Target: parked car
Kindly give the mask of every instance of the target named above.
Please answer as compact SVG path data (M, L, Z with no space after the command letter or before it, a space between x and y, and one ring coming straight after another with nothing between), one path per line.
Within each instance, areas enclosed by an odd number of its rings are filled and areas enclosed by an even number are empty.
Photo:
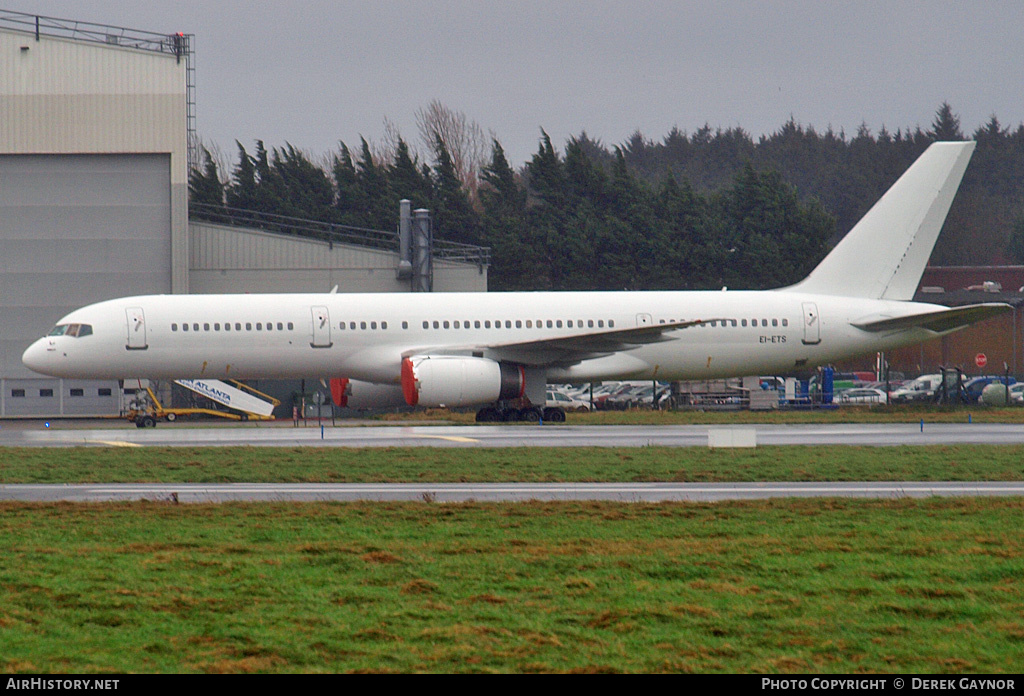
M882 389L861 387L846 390L838 394L835 400L841 404L884 404L888 403L887 393Z
M932 374L919 377L903 384L889 394L889 401L893 403L902 403L928 401L934 397L936 389L940 388L942 380L942 374Z
M648 385L639 388L629 393L624 408L651 408L653 404L660 407L662 399L671 395L671 388L667 385L659 385L656 392L652 385Z
M545 408L560 408L567 412L587 412L591 410L590 402L574 398L560 391L554 390L547 390Z
M983 390L990 384L995 383L1003 383L1005 379L1009 387L1017 383L1015 377L995 376L982 376L973 378L967 381L964 386L965 398L965 403L979 403Z
M625 384L607 399L604 403L605 410L624 410L630 407L636 401L641 391L646 387L636 384Z
M1009 387L1009 399L1012 404L1024 404L1024 382L1014 384Z

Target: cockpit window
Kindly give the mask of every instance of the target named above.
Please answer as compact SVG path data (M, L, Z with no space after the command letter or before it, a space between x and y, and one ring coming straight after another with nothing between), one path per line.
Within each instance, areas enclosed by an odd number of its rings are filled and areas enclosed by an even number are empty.
M52 336L60 336L65 335L75 337L81 337L93 334L93 326L86 324L79 324L70 324L58 325L47 335Z

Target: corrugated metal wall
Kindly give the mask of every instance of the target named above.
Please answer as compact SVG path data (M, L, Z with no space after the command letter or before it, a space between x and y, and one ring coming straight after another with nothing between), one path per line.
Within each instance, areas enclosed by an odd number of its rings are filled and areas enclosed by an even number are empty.
M397 249L393 252L340 244L333 244L286 235L203 222L192 222L190 226L190 286L193 293L279 292L325 292L338 284L340 292L409 292L409 280L398 280L396 274L398 259ZM434 261L434 284L437 291L487 291L487 270L476 265Z
M171 222L171 292L188 292L187 225L187 143L186 64L174 56L117 46L44 36L37 40L33 35L0 28L0 154L118 154L157 153L169 155Z
M20 360L22 351L71 309L115 296L188 291L186 63L170 55L110 45L0 29L0 327L0 412L1 416L115 414L120 410L116 382L72 383L43 379L24 368Z

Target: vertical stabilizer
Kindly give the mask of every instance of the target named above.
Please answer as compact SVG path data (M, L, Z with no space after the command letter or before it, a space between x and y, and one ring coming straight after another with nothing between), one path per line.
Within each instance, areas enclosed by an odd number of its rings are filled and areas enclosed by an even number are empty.
M939 142L931 145L806 278L791 289L811 293L881 299L904 300L912 299L975 146L975 142Z

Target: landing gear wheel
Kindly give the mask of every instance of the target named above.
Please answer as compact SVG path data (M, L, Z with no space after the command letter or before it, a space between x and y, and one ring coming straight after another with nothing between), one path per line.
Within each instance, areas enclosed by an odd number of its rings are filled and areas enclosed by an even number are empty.
M488 423L499 422L501 420L501 413L496 409L492 407L486 407L479 410L476 415L476 422L481 423Z
M173 413L167 413L165 417L168 422L174 422L177 418L177 414Z
M559 408L552 407L552 408L544 408L544 419L549 422L557 423L561 423L565 422L566 418L565 412Z
M141 418L141 424L137 423L138 427L145 428L155 428L157 423L155 418L151 416L145 416Z
M520 420L535 423L541 422L543 418L543 414L540 409L533 407L522 410L520 413Z

